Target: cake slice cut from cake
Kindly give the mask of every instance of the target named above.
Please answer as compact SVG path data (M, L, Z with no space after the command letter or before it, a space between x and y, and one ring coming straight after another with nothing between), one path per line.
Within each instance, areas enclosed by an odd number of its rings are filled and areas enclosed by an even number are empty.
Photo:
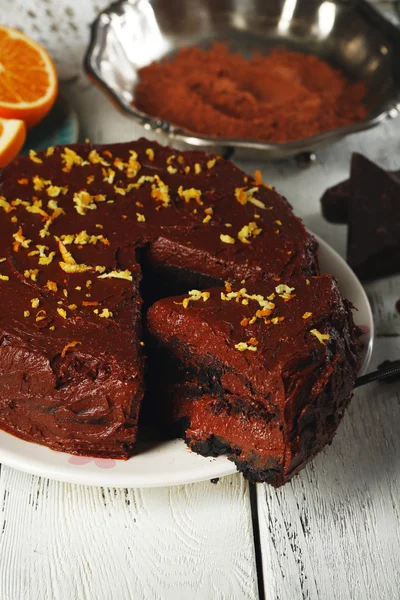
M318 277L298 278L289 283L260 284L250 289L230 286L203 291L193 289L189 295L161 300L151 307L147 316L147 324L155 346L162 352L163 360L159 391L164 401L165 419L171 424L180 425L188 445L194 450L205 455L227 454L248 478L255 481L266 481L278 486L286 482L332 439L350 399L359 365L357 333L349 304L341 295L335 281L328 275Z

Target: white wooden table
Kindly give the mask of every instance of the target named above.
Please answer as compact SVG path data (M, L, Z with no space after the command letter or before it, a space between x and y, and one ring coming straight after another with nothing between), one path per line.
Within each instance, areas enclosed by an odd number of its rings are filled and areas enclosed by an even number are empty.
M313 599L399 600L400 594L400 388L398 384L373 384L358 391L333 443L291 483L278 490L260 484L251 490L239 474L212 482L165 489L132 490L83 487L59 483L20 473L4 466L0 473L0 600L44 600L219 599L252 600L263 598L280 600ZM78 109L84 136L98 142L130 140L142 133L130 121L118 113L81 73L81 59L88 37L88 25L107 0L0 0L1 21L22 28L47 46L55 57L63 83L62 92ZM308 226L344 254L346 228L327 224L320 215L319 195L328 186L346 177L352 150L362 152L386 168L400 168L400 118L318 153L317 162L304 171L291 162L263 165L263 177L287 196ZM368 285L378 332L371 368L388 358L400 356L400 315L395 310L395 302L400 296L400 276ZM240 166L251 172L257 165L249 163ZM382 8L389 9L390 2L381 2Z

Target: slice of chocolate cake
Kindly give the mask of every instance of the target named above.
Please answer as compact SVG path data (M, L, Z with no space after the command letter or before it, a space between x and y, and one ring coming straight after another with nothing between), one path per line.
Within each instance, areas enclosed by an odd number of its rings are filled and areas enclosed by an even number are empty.
M141 324L141 297L147 301L188 288L194 281L201 285L245 278L250 282L317 273L316 244L284 198L255 178L246 175L227 160L199 152L182 153L143 139L133 143L105 146L81 145L53 148L14 160L0 175L0 427L21 437L73 453L126 458L133 453L143 386L144 363Z
M286 482L332 439L350 399L359 365L357 333L349 304L341 295L335 282L328 274L318 277L293 279L290 285L280 283L251 286L218 288L205 291L192 290L189 295L161 300L152 306L147 315L148 327L156 345L169 357L160 390L167 389L165 405L169 411L166 419L184 428L184 436L190 448L204 455L214 455L225 452L248 478L255 481L266 481L278 486Z

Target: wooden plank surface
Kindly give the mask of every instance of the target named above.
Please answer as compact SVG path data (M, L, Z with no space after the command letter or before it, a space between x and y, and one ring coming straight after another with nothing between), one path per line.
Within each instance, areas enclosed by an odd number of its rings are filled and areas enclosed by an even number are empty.
M58 483L3 467L0 480L0 600L130 600L134 599L175 600L179 599L254 600L258 598L248 487L240 475L227 477L215 484L208 482L171 488L138 490L95 488Z
M295 598L349 600L347 599L398 600L400 591L400 563L398 559L400 544L400 391L398 383L386 384L382 383L359 389L332 444L289 484L278 490L265 486L258 486L258 502L266 597L291 600ZM382 339L378 338L374 354L374 367L388 357L400 355L399 338Z

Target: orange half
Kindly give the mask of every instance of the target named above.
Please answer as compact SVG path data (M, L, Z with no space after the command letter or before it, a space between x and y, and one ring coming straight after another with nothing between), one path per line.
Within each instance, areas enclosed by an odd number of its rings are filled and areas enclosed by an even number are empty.
M20 151L24 143L26 136L26 127L24 121L13 119L4 119L0 118L0 168L6 166Z
M0 117L4 118L24 120L27 126L31 127L41 120L49 111L53 105L57 95L58 87L57 73L53 62L46 50L41 46L19 31L5 26L0 26Z

